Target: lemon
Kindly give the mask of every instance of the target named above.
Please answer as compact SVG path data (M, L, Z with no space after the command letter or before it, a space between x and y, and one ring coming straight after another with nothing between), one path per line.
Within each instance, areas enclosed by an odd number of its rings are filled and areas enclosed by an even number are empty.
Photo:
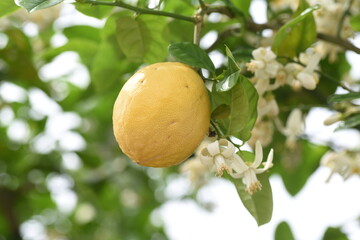
M135 162L143 166L156 167L165 167L178 164L190 156L201 142L208 131L210 120L210 104L208 92L200 76L190 67L184 64L176 62L164 62L150 65L140 69L128 80L121 90L114 105L113 114L113 127L115 138L123 152Z

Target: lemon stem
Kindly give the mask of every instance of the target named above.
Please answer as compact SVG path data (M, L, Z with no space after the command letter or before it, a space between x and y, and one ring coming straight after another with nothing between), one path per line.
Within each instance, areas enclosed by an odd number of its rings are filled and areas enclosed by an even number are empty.
M146 14L162 16L169 17L175 19L196 23L195 19L194 17L190 17L177 14L163 11L156 10L136 7L129 4L124 3L120 1L110 2L91 0L77 0L78 3L82 3L94 5L98 5L113 6L120 7L126 9L131 10L139 14Z

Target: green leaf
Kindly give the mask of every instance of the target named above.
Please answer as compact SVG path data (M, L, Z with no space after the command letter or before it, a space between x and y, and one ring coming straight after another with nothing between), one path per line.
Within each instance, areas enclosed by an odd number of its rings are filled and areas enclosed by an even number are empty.
M25 8L28 12L32 12L38 10L48 8L63 2L63 0L15 0L15 3L19 6Z
M273 202L272 191L267 174L263 173L263 174L256 175L262 186L261 190L256 192L252 195L246 192L246 185L242 181L242 179L237 179L229 178L234 184L239 195L241 200L245 207L254 218L259 226L263 225L267 223L271 220L272 216L273 208Z
M93 41L97 43L101 40L100 37L100 32L99 28L97 28L85 25L78 25L69 27L63 29L63 34L70 40L75 38L78 39L82 39L85 41L89 41L89 40Z
M335 131L349 128L352 128L360 125L360 114L355 114L357 115L353 115L344 120L344 122L339 127L335 129Z
M279 223L275 231L275 240L295 240L294 236L288 223L284 221L280 223Z
M234 73L240 70L241 70L236 61L230 49L226 46L225 45L225 49L228 60L228 68L230 73Z
M122 79L123 74L127 72L132 72L136 70L137 64L132 63L129 61L125 61L123 60L125 57L123 52L122 52L118 43L116 34L117 22L119 18L124 16L123 13L117 13L108 18L103 29L102 29L100 34L101 38L99 48L92 60L92 64L90 69L90 74L94 87L96 91L101 93L110 91L113 88L120 90L124 82Z
M281 156L282 168L280 174L283 180L286 190L294 197L303 187L306 183L308 179L317 168L318 168L321 157L328 151L328 147L313 144L307 141L303 140L297 142L297 146L293 151L285 148L283 152L276 156Z
M228 105L222 104L219 106L212 112L211 117L214 119L218 120L227 118L230 114L230 107Z
M18 10L18 6L14 4L14 0L4 0L0 1L0 17L4 16L16 10L17 8Z
M240 72L238 71L229 76L223 80L217 83L216 84L216 90L219 92L223 92L228 91L234 87L237 83L240 76Z
M351 26L354 30L359 32L360 30L360 14L358 15L352 16L350 19L350 24Z
M323 238L321 239L326 240L349 240L349 239L346 234L342 232L340 228L330 227L329 227L324 234Z
M94 17L100 19L102 19L110 15L113 9L113 7L108 6L96 5L80 3L76 2L77 3L74 3L76 9L80 12L88 16ZM102 0L105 2L112 2L112 0Z
M212 110L216 109L219 105L225 105L229 106L230 112L229 116L225 119L219 121L221 127L227 135L231 135L239 138L244 141L248 140L251 136L250 132L252 128L255 123L257 116L257 107L258 95L256 90L249 80L245 77L239 73L235 74L231 75L239 77L231 82L237 82L230 90L226 91L217 91L215 86L211 94L212 106Z
M117 39L121 50L130 61L137 62L141 62L145 61L149 63L164 61L167 55L167 51L166 48L168 44L167 23L161 18L149 15L141 15L135 18L128 16L123 16L118 18L116 31L117 33Z
M272 49L276 55L281 56L293 58L306 49L316 40L316 27L313 15L311 13L320 7L317 5L310 7L305 0L301 0L298 9L295 13L293 19L283 26L280 29L276 34L272 47Z
M346 101L348 101L360 98L360 92L350 92L352 93L342 94L336 94L332 95L328 98L328 102L331 103Z
M251 4L251 1L253 0L234 0L236 1L232 1L234 6L238 8L244 15L248 16L249 14L249 8Z
M211 72L215 72L215 67L209 56L206 53L206 52L197 45L187 42L183 42L179 43L175 43L170 45L168 49L170 54L178 61L189 65L198 68L203 68L208 70Z

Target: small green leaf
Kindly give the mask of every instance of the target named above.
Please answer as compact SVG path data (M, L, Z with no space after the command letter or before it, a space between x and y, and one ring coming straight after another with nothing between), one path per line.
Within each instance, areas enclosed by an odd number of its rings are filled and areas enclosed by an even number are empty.
M344 120L343 124L337 128L336 127L335 131L349 128L352 128L360 125L360 114L355 114L357 115L353 115L348 118Z
M329 103L340 102L344 101L348 101L360 98L360 92L350 92L352 93L342 94L335 94L330 96L328 100Z
M350 19L350 24L351 26L354 30L359 32L360 30L360 14L358 15L352 16Z
M305 0L301 0L298 9L295 13L293 19L283 26L280 29L276 34L272 47L272 49L276 55L281 56L293 58L306 49L316 40L316 27L314 18L312 15L313 11L319 8L319 6L315 5L310 8L308 4Z
M228 58L228 68L230 73L234 73L240 70L241 70L236 61L232 53L228 47L226 45L225 48L226 54Z
M294 236L288 223L284 221L280 223L279 223L275 231L275 240L295 240Z
M263 225L267 223L271 220L272 216L273 208L273 202L272 191L270 183L267 174L263 173L263 174L256 175L262 186L262 189L256 192L252 195L246 192L246 185L242 181L242 179L237 179L229 178L234 184L239 195L241 200L245 207L254 218L259 226Z
M240 76L240 72L238 71L229 76L223 80L221 81L216 84L216 90L219 92L223 92L228 91L234 87L237 83Z
M329 227L324 234L322 240L349 240L349 239L346 234L342 232L340 228L330 227Z
M18 6L16 4L15 6L14 0L3 0L1 1L0 2L0 17L4 16L16 10L17 8L18 10Z
M211 117L214 119L218 120L227 118L230 114L230 109L229 105L223 104L222 104L216 108L212 113Z
M32 12L38 10L48 8L58 4L64 1L65 0L15 0L15 3L19 6L25 8L28 12Z
M197 45L187 42L182 42L180 43L175 43L170 45L168 49L170 54L176 59L176 60L194 67L199 68L203 68L208 70L211 72L215 72L215 67L209 56L206 53L206 52Z

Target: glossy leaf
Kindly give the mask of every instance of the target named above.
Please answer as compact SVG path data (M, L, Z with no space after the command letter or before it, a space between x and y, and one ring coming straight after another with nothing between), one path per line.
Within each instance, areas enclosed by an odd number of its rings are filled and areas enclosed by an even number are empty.
M248 140L251 136L250 132L256 120L257 116L257 107L258 95L256 90L249 80L243 76L239 73L232 75L239 78L230 81L232 86L234 81L236 83L230 90L224 91L216 91L217 85L213 90L211 97L212 97L212 108L215 109L219 106L223 104L228 106L230 110L230 114L226 119L222 119L220 122L221 127L227 135L231 135L239 138L244 141Z
M237 83L239 79L240 75L240 73L239 71L232 74L223 80L217 83L216 84L216 90L219 92L223 92L228 91L234 87Z
M275 240L295 240L294 236L288 223L284 221L282 222L280 222L276 228L275 233Z
M241 70L236 61L230 49L226 46L225 45L225 50L228 62L228 69L230 73L234 73Z
M209 56L206 53L206 52L197 45L187 42L184 42L180 43L174 43L170 45L168 49L170 54L178 61L189 65L198 68L203 68L208 70L211 72L215 72L215 67Z
M276 34L272 47L273 52L278 56L281 56L293 58L306 49L316 40L316 27L314 18L312 15L313 11L320 7L317 5L310 7L305 0L301 0L298 8L294 15L293 19L283 26L280 29Z
M328 98L328 102L331 103L346 101L350 101L352 100L359 99L360 97L360 93L358 92L350 92L352 93L342 94L336 94L332 95Z
M65 0L15 0L15 3L19 6L25 8L28 12L32 12L34 11L43 9L51 7L60 3L64 1Z
M269 181L268 177L265 173L257 175L257 177L260 182L262 186L261 190L256 192L252 195L248 194L245 190L246 186L242 181L242 179L236 179L230 178L234 184L239 195L241 200L245 207L257 222L258 226L264 225L270 221L272 217L273 207L273 203L272 190Z
M3 0L1 1L0 2L0 17L2 17L16 10L17 8L18 10L18 6L16 4L15 6L14 0Z

